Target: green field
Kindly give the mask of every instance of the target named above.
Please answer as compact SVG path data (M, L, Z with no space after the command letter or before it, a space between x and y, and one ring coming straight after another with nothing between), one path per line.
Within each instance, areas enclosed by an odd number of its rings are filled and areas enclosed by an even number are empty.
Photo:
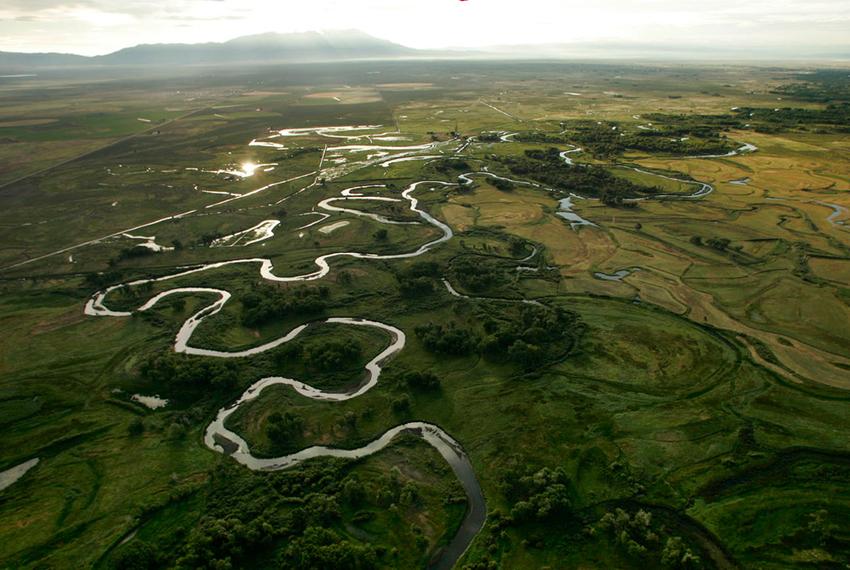
M791 120L800 109L822 109L799 94L800 81L821 89L819 76L769 68L482 62L361 63L221 71L218 75L147 79L109 78L96 83L39 78L0 90L0 317L5 339L0 348L0 473L35 458L40 462L0 493L0 568L444 568L477 503L441 450L409 428L377 452L353 459L318 457L268 469L246 468L245 457L272 462L315 446L356 451L404 423L423 422L458 444L453 452L467 459L486 504L486 520L458 554L457 568L842 568L850 564L850 450L846 435L850 426L850 145L843 125ZM276 382L237 405L208 443L208 425L254 387L270 378ZM702 146L738 147L746 142L758 150L718 158L693 155ZM751 126L729 110L773 108L779 95L790 110L776 116L754 112ZM635 126L650 121L665 135L643 135ZM558 155L579 145L570 166ZM147 408L144 396L168 402ZM703 183L711 193L688 197Z

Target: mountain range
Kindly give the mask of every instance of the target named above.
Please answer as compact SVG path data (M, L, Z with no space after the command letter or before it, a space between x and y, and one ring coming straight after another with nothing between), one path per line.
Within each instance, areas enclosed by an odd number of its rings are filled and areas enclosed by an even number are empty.
M0 66L7 67L79 66L166 65L225 64L257 62L300 62L379 58L386 59L417 55L419 51L354 30L294 33L283 34L269 33L239 37L222 43L178 44L143 44L126 48L104 55L90 57L70 54L0 52Z
M477 49L427 50L415 49L372 36L357 30L292 33L268 33L238 37L229 41L192 44L141 44L96 57L59 53L34 53L0 52L0 69L4 72L19 72L48 67L114 67L140 65L160 66L223 65L254 63L291 63L372 59L422 58L571 59L709 60L775 60L779 59L848 60L850 55L845 48L837 47L831 50L790 48L699 45L675 46L647 43L638 44L602 42L581 42L553 44L491 46Z

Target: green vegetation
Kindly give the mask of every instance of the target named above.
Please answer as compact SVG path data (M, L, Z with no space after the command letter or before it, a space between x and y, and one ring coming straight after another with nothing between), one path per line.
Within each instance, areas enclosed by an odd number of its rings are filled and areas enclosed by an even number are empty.
M678 121L673 124L665 124L663 128L649 128L642 130L624 132L622 124L581 121L568 125L568 138L587 148L598 158L608 158L621 155L627 151L638 151L668 155L690 155L723 154L735 149L737 145L729 141L721 134L716 125L693 124L687 121ZM658 121L660 117L656 115L647 115L648 120Z
M423 422L447 434L465 454L483 494L487 516L456 568L840 568L850 563L850 451L846 435L850 427L850 241L846 70L780 73L775 69L500 62L353 62L179 78L79 79L42 92L7 87L0 105L8 121L56 120L2 128L0 183L32 174L0 190L0 316L6 341L0 348L0 471L38 457L39 463L0 494L0 568L425 568L439 562L469 512L470 499L452 468L417 428L405 429L383 450L351 461L322 455L278 469L286 456L313 447L359 450L399 425ZM247 145L279 129L381 124L380 128L349 133L357 146L398 128L381 146L435 145L419 150L332 150L340 140L315 132L284 138L287 149ZM366 82L370 100L345 105L306 96ZM244 397L223 423L242 441L206 437L211 421ZM120 316L84 314L93 293L121 283L101 301ZM235 358L174 352L177 334L192 348L239 354ZM212 244L264 222L274 222L273 232ZM218 172L248 163L268 165L246 178ZM721 158L698 158L736 149L746 141L759 150ZM252 470L243 464L247 450L274 468ZM411 208L411 201L452 230L452 237ZM330 211L319 204L330 202L369 216ZM140 312L152 297L186 287ZM259 393L246 391L262 379L275 380ZM704 183L712 193L684 200ZM433 181L402 197L411 182ZM455 184L472 171L474 184Z
M502 160L513 175L530 178L560 190L578 193L587 196L598 197L608 205L624 205L624 199L659 193L659 188L638 185L627 180L613 175L604 168L593 165L572 166L564 163L557 148L550 148L546 151L534 150L527 150L524 157L507 157Z

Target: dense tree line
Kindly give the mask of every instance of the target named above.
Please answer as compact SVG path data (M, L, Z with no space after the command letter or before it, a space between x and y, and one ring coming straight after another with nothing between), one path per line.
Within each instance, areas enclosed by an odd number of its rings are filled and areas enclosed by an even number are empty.
M454 259L450 267L449 274L453 282L459 283L463 288L473 292L482 292L493 287L505 284L508 280L508 275L499 262L490 258L477 256L464 256Z
M480 343L480 339L476 333L470 329L461 328L452 323L445 324L435 323L429 323L416 326L415 333L429 351L439 354L444 354L458 356L464 356L476 352Z
M585 329L578 314L559 307L555 308L538 305L524 305L518 309L519 316L509 314L500 319L491 318L484 321L484 327L487 334L481 344L482 353L492 359L507 359L520 365L523 369L532 370L549 361L560 357L571 350Z
M326 302L330 295L328 287L319 287L292 289L283 289L275 287L259 287L245 294L242 298L243 311L242 316L242 323L247 326L257 326L278 319L292 315L313 315L320 314L326 309Z
M469 172L471 168L468 162L462 159L456 158L447 158L436 161L433 165L433 168L437 171L443 174L450 174Z
M850 133L850 103L827 104L823 109L809 109L785 107L781 108L755 108L745 107L738 110L737 115L739 121L767 124L774 130L780 131L789 130L815 130L823 132ZM763 127L758 130L770 130Z
M845 69L820 69L797 75L798 82L779 86L774 89L773 93L805 101L825 103L838 102L850 102L850 78Z
M616 124L604 123L600 124L587 121L578 123L571 127L570 139L586 148L596 157L607 158L618 156L629 150L676 155L722 154L734 150L735 144L730 141L713 125L698 124L683 122L675 123L673 127L666 124L648 130L624 131Z
M322 372L329 372L334 371L343 372L353 367L359 367L363 351L361 343L355 339L350 338L340 339L332 338L326 340L318 339L314 340L296 339L281 346L274 355L275 363L280 367L292 368L296 361L300 360L307 369Z
M478 135L477 139L481 142L488 143L493 143L501 141L501 134L497 132L485 132Z
M621 202L626 199L659 193L660 188L639 185L613 174L603 167L592 165L575 166L566 164L556 147L545 150L526 150L523 156L507 156L500 159L514 175L529 178L566 192L575 192L586 196L597 197L608 203Z
M835 133L850 133L850 103L846 102L830 103L819 109L787 107L775 108L747 107L736 108L732 113L713 115L708 114L678 115L652 114L644 117L656 123L658 131L642 131L639 136L649 136L655 132L660 136L666 133L675 133L682 137L692 133L696 136L704 136L713 131L736 129L751 129L760 132L807 131ZM725 152L733 149L735 145L731 145Z
M179 387L193 389L206 387L225 389L232 388L237 384L239 377L237 365L232 361L224 359L198 359L170 351L143 362L140 367L140 374L146 380L157 385L175 385Z
M553 134L536 131L519 133L513 137L515 141L526 143L553 144L569 144L570 142L566 136L562 134Z
M395 276L398 282L401 293L405 296L414 297L420 295L433 293L437 280L443 273L443 269L441 265L432 261L420 261L412 264L396 272Z
M357 341L351 338L342 340L317 341L307 344L304 350L304 355L309 364L322 371L330 371L349 367L353 363L359 361L363 351L361 344Z
M439 354L459 356L478 354L495 361L513 362L525 370L534 370L569 353L583 333L585 326L578 315L566 309L524 304L520 307L515 307L497 312L487 312L478 316L477 320L483 323L483 337L476 329L458 326L454 323L430 323L416 327L415 332L427 350Z

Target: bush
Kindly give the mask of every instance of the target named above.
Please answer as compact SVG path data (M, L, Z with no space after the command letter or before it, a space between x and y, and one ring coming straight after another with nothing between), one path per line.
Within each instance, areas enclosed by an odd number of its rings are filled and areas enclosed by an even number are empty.
M332 340L312 343L306 346L304 353L309 364L319 370L325 371L329 371L349 366L352 362L360 358L362 351L362 346L356 340L350 339L344 340Z
M418 371L411 371L404 374L403 378L407 385L414 389L425 390L439 390L441 385L440 380L435 374L429 371L424 372Z
M286 442L292 438L300 435L303 429L304 422L301 417L290 412L281 413L275 412L268 417L268 422L266 428L266 434L271 441L277 444L281 444Z
M445 326L441 324L430 323L415 327L415 332L427 349L433 352L458 356L470 354L477 349L479 342L477 335L470 330L458 328L452 322Z
M157 547L140 540L133 540L128 544L120 548L112 558L111 563L111 567L115 570L152 570L160 568L161 555Z
M491 184L500 191L509 192L515 190L515 184L508 180L500 178L491 178Z
M392 405L393 410L397 413L404 413L409 411L411 403L410 404L410 399L407 395L403 395L393 400Z

